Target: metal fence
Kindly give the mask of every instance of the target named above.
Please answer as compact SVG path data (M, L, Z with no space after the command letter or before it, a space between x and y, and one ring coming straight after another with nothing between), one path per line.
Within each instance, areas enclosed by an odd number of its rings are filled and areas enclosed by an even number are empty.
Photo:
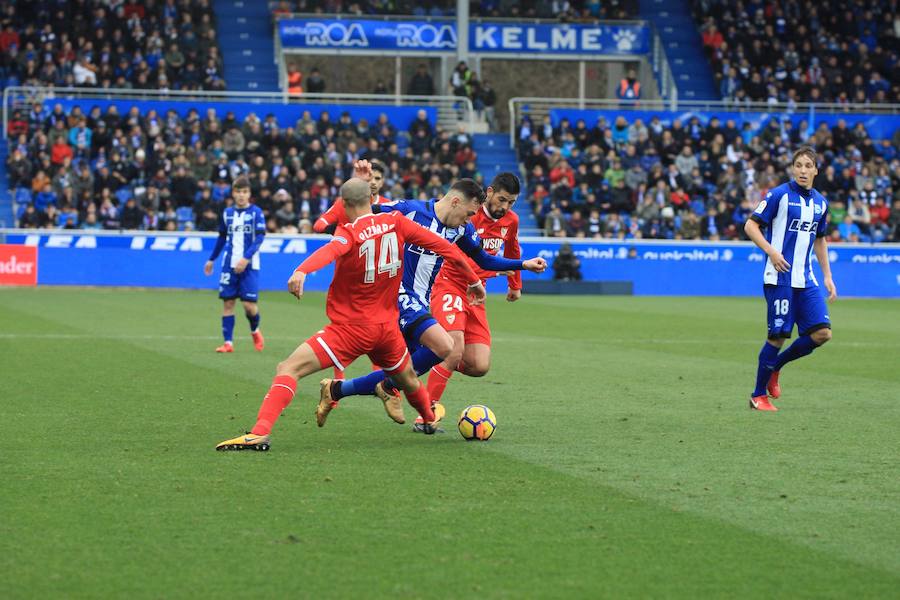
M258 104L262 106L276 104L282 105L299 104L345 104L349 105L388 104L399 106L432 107L437 109L439 121L446 120L448 115L463 114L463 120L471 131L475 121L475 113L471 100L455 96L422 96L365 94L307 93L296 96L283 92L187 91L140 90L124 88L96 89L92 88L65 88L12 86L3 91L3 118L4 136L8 138L8 121L15 109L29 109L34 102L52 103L56 99L83 100L88 101L94 99L148 101L230 102Z
M773 114L794 115L809 115L811 119L816 114L867 114L900 115L900 104L850 104L828 103L768 103L764 102L746 103L737 103L724 101L680 100L633 100L603 99L581 100L574 98L520 97L514 97L508 101L510 147L515 148L519 120L527 113L536 124L554 108L564 108L610 110L644 110L666 112L715 112L719 111L742 112L765 112Z

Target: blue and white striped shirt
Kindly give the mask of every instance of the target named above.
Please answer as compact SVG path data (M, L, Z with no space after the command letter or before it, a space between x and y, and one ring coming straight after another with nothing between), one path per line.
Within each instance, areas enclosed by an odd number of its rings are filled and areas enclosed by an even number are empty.
M815 189L807 190L792 180L770 190L750 217L766 229L765 233L767 241L782 254L791 267L787 273L781 273L776 270L770 259L766 262L764 274L764 283L770 285L779 285L803 288L819 285L812 270L812 261L813 243L815 239L826 235L828 204L826 199Z

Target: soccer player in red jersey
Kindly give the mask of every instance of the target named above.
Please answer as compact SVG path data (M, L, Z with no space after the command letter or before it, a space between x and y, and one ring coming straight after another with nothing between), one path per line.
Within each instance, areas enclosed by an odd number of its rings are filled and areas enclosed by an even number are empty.
M330 208L317 219L313 226L314 233L333 233L338 225L342 225L348 223L348 219L346 214L343 200L339 196ZM370 161L371 169L371 176L369 182L371 193L371 204L384 204L392 201L379 193L384 185L384 176L385 168L384 164L376 160Z
M426 433L434 433L435 416L425 387L420 384L411 366L405 342L398 325L399 311L397 300L403 266L402 248L405 242L418 244L440 254L457 265L470 285L472 302L483 302L485 294L484 286L469 266L460 250L449 242L400 215L392 212L376 214L371 213L369 187L364 180L353 178L342 186L341 191L350 224L338 227L331 242L315 252L300 265L288 281L288 290L300 300L307 274L318 270L336 260L335 274L327 295L326 310L330 324L310 337L286 359L278 364L275 377L258 413L257 421L250 433L218 443L216 450L268 450L271 429L284 409L289 405L296 391L297 380L330 366L342 366L365 354L374 362L385 365L425 422ZM321 395L316 414L318 426L323 426L334 404ZM403 423L402 406L386 403L385 407L390 417Z
M313 226L313 232L333 234L338 226L348 223L348 219L345 210L343 199L339 197L330 208L317 219ZM392 201L379 193L384 185L385 165L379 161L374 160L369 163L371 167L369 181L372 204L385 204ZM334 366L334 379L341 379L345 378L344 369Z
M484 305L472 306L465 302L466 291L461 279L462 275L454 264L445 263L438 274L431 294L431 312L453 340L453 350L445 360L431 369L427 384L432 403L438 403L453 372L458 371L472 377L482 377L489 371L491 356L491 333ZM521 257L521 249L518 240L519 216L511 209L520 191L520 182L512 172L502 172L495 177L486 191L486 200L480 211L471 219L485 251L495 255L502 250L504 258L517 259ZM507 273L508 286L507 301L515 303L521 296L522 283L520 270ZM499 274L480 268L467 258L469 264L483 281ZM416 419L418 431L421 421Z

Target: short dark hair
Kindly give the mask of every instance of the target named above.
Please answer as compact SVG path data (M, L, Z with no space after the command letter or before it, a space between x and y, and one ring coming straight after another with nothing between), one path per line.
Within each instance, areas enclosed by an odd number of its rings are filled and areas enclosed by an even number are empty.
M799 147L792 155L791 164L793 165L800 157L805 156L809 157L813 162L814 166L818 164L817 155L813 147L806 145Z
M496 192L502 190L507 192L516 196L520 193L520 182L517 176L511 172L501 172L496 175L489 186Z
M370 161L371 167L373 171L377 171L383 175L385 174L386 170L386 166L379 160L375 159L375 160Z
M232 189L250 189L250 184L249 179L245 176L240 176L235 179L232 185Z
M480 204L484 203L486 196L485 192L479 184L472 179L468 178L464 178L456 181L450 187L450 191L455 191L461 193L467 200L475 200Z

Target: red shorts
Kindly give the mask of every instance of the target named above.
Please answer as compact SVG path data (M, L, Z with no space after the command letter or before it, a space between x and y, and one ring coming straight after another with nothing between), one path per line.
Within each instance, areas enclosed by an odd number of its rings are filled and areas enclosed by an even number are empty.
M372 362L379 365L385 365L384 370L389 374L399 373L409 361L407 346L396 321L379 324L330 324L306 340L315 353L323 369L332 366L345 370L358 356L367 355Z
M471 305L467 299L465 287L461 287L447 279L438 279L433 286L431 297L431 312L440 325L447 331L464 331L466 344L480 344L491 345L491 333L484 304L478 305Z

